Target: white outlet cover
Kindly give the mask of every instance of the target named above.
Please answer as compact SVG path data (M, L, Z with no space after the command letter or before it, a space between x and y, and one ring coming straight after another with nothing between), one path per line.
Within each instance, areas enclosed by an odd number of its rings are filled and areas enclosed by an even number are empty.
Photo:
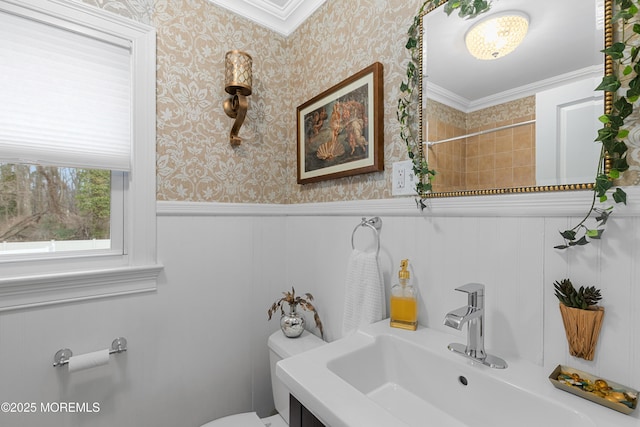
M396 196L418 195L415 190L416 178L413 169L413 163L410 159L406 161L394 162L392 166L392 195Z

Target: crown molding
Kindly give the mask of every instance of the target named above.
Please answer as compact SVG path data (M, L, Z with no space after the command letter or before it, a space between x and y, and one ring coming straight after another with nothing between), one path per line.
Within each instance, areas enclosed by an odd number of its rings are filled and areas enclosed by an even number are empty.
M268 0L208 0L212 3L229 10L254 22L287 37L291 34L314 12L327 0L286 0L282 1Z
M472 101L449 90L433 83L427 83L427 88L428 98L449 106L458 110L464 113L470 113L479 110L519 99L536 94L541 91L550 89L584 79L589 78L602 79L604 65L596 65L566 73L550 78L535 82L516 88L505 91L476 100Z

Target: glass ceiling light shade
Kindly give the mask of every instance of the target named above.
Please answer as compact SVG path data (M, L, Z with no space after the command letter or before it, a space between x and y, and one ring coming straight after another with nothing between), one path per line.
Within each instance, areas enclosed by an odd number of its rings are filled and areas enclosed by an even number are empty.
M524 39L528 31L529 23L529 19L527 15L521 12L513 11L498 14L487 17L474 24L467 32L465 36L465 42L468 50L475 57L482 60L491 60L501 58L514 51Z

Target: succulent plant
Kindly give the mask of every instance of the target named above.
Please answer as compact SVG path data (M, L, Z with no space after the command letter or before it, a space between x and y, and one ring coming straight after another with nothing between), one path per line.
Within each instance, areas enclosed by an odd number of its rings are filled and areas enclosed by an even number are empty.
M591 306L596 305L602 298L600 290L593 286L587 287L581 286L577 291L569 279L564 279L559 282L554 282L555 294L561 303L569 307L583 309L587 309Z
M268 310L268 320L270 320L275 312L279 309L282 315L285 315L283 304L286 302L293 311L298 306L307 311L313 312L316 326L319 330L322 338L324 339L323 326L315 307L311 302L313 301L313 295L307 292L304 297L296 296L293 286L291 292L283 292L284 297L281 298L275 301Z

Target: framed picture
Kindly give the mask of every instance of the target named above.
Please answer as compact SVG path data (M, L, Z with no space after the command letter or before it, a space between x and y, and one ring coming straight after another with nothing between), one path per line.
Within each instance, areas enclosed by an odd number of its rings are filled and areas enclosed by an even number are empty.
M384 170L383 75L383 65L377 62L301 105L297 109L297 183L302 184L379 171Z

